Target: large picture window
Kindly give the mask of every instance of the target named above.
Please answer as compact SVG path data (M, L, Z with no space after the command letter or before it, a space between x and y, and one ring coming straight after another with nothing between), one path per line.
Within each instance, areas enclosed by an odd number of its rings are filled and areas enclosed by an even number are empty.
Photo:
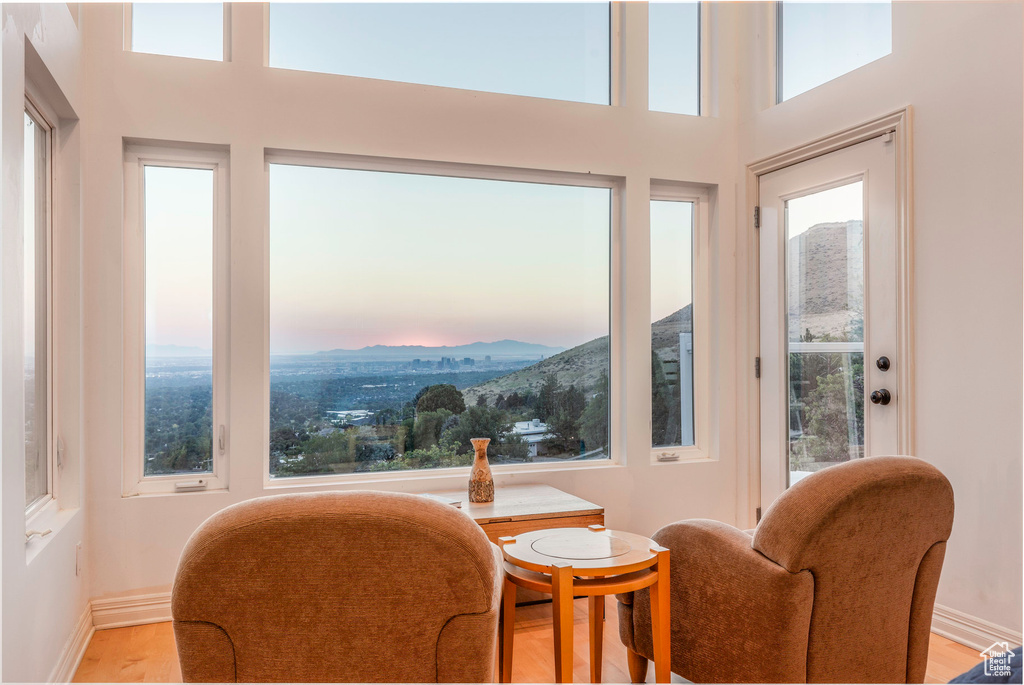
M489 457L497 465L606 459L609 455L609 327L611 187L594 187L270 163L270 361L269 471L272 478L466 466L472 462L470 438L491 438Z
M269 66L456 88L601 104L610 104L610 4L606 2L554 3L465 2L447 3L270 3Z
M35 511L47 502L52 494L53 463L50 457L52 428L50 381L50 287L51 182L51 127L31 103L27 103L24 115L23 214L23 264L24 270L23 341L25 461L25 489L26 507L29 512Z

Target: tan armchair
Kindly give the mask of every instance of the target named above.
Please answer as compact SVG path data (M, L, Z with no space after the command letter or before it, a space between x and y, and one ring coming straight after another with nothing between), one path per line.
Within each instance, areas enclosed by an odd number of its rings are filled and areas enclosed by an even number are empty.
M753 534L710 520L681 521L662 528L652 538L671 550L671 617L672 671L694 682L849 682L922 683L925 675L933 604L953 515L953 494L949 482L934 466L911 457L874 457L837 465L806 477L784 493L766 512ZM649 594L646 590L619 596L620 637L628 649L630 674L636 683L643 680L652 651Z
M184 682L488 682L492 679L502 578L500 552L469 517L453 507L412 495L363 491L272 496L248 501L224 509L202 524L187 543L178 566L172 594L172 615Z

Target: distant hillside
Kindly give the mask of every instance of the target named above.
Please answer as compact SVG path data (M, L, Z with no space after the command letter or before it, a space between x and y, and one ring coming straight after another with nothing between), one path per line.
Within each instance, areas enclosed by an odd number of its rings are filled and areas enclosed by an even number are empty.
M582 389L592 388L599 378L602 371L607 373L609 368L609 336L603 336L575 347L525 368L464 390L463 394L469 407L473 405L482 394L491 405L499 394L507 395L513 392L523 393L526 389L538 392L548 374L555 374L563 388L573 384ZM678 359L678 336L680 332L688 332L692 329L691 318L691 306L687 306L652 324L652 339L654 348L663 359Z
M431 347L415 345L398 346L376 345L354 350L336 349L315 354L334 358L371 359L387 360L396 359L412 359L417 358L438 360L442 357L451 357L462 358L466 357L481 358L488 356L495 358L514 358L523 359L547 357L562 352L565 348L548 346L511 340L503 340L494 342L477 342L463 345Z
M861 220L818 224L789 240L789 264L795 266L789 272L788 295L790 328L795 336L803 335L808 328L817 337L827 334L837 336L850 332L863 318L863 230ZM491 405L497 396L528 390L537 392L548 375L554 373L563 387L574 384L585 389L592 388L603 370L607 371L609 362L609 338L605 336L575 347L525 368L464 390L467 405L475 404L478 397L484 396ZM652 324L652 350L664 361L678 361L680 333L692 332L692 308L687 306Z

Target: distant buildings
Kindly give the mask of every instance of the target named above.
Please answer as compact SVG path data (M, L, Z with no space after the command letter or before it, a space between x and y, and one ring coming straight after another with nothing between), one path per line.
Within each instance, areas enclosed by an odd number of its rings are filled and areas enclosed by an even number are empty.
M528 455L531 459L538 456L538 447L541 442L552 437L548 432L548 425L542 422L538 419L533 419L530 421L515 422L513 432L521 436L529 446L528 451Z

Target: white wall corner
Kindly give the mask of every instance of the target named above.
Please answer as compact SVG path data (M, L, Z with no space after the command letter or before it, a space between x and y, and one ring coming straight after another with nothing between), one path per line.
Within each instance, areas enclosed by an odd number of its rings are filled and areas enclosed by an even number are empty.
M1021 632L998 625L951 608L936 604L933 611L932 632L980 651L987 648L996 642L1006 642L1013 646L1018 646L1022 644L1022 636Z
M93 624L92 610L91 605L87 604L76 625L61 651L60 658L47 682L56 683L67 683L71 682L84 656L87 647L95 631Z
M92 601L92 624L97 629L106 629L171 621L171 592L167 592L144 594Z

